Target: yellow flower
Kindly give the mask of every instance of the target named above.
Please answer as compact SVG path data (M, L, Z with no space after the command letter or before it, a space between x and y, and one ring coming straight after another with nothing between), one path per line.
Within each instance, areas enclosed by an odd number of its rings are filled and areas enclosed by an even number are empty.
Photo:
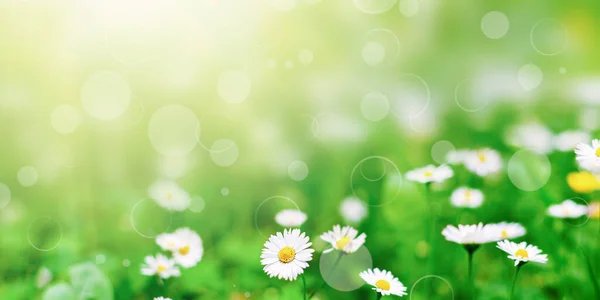
M588 208L588 217L591 218L596 219L600 219L600 201L596 200L589 203Z
M567 182L570 188L574 191L578 193L589 193L594 191L600 189L600 183L595 175L588 172L574 172L567 175Z

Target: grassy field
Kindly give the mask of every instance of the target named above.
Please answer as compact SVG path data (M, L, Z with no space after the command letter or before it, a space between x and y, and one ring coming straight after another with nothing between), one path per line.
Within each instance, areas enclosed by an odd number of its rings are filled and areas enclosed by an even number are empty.
M593 175L567 175L597 169L577 162L574 146L600 138L600 2L579 0L567 2L530 1L344 0L222 0L70 1L0 0L0 299L157 299L306 299L377 299L377 293L357 275L369 268L387 269L405 285L408 299L509 299L516 266L494 242L483 243L473 255L472 285L469 279L468 254L462 245L446 240L441 231L448 225L519 222L528 232L512 240L536 245L549 258L547 263L530 262L518 272L513 299L599 299L600 221L592 201L600 199L600 185ZM299 227L310 239L314 251L303 276L290 281L268 277L261 263L261 253L270 236L285 230L274 217L285 208L303 211L307 219ZM322 253L332 246L319 237L337 224L350 225L367 235L363 246L336 262L340 250ZM451 161L456 150L494 149L500 156L499 170L479 176L464 163ZM161 253L176 260L180 274L167 278L141 274L146 257ZM439 182L423 184L410 179L407 172L429 165L449 165L454 175ZM156 238L186 227L199 235L201 243L169 249ZM458 207L451 202L452 193L463 185L482 191L483 203L472 208ZM570 199L587 210L580 214L557 207L569 219L550 215L549 208ZM341 209L345 198L364 202L366 216L352 222L347 217L361 208ZM184 267L177 257L188 250L201 256ZM560 135L570 129L578 134Z

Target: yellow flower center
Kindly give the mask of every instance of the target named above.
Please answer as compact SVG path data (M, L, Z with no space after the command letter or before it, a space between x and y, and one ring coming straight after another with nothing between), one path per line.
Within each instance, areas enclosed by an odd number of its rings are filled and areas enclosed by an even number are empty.
M518 249L515 254L515 256L523 258L528 258L528 252L524 249Z
M425 177L430 177L434 174L432 172L428 171L427 170L424 174Z
M162 265L158 265L157 269L158 273L161 273L167 270L167 268L166 267Z
M467 189L465 192L465 201L468 205L471 199L471 191Z
M508 234L506 230L502 230L501 233L501 237L506 239L507 237L508 239Z
M351 239L349 237L345 236L344 236L336 242L336 248L341 250L342 249L349 243L351 242Z
M288 246L286 246L279 251L278 256L280 262L284 263L288 263L294 260L296 254L294 249Z
M600 157L600 147L596 149L595 153L597 157Z
M178 251L180 255L186 255L188 254L190 249L189 245L187 245L183 247L178 250Z
M390 290L390 286L391 287L389 282L385 280L381 279L382 280L378 280L375 284L375 286L383 290L388 291Z
M171 200L173 196L172 193L167 193L166 198L167 196L167 200Z
M486 162L486 158L483 152L479 152L477 155L481 163L482 161L482 163Z

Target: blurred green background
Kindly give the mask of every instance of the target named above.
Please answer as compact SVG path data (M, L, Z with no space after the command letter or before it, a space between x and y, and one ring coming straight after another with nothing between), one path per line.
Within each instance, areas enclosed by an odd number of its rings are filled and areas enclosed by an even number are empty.
M367 234L366 245L375 267L391 270L409 289L422 277L432 273L444 279L423 279L410 292L414 299L466 299L466 251L437 234L433 253L427 243L430 210L439 215L437 233L447 224L510 221L522 223L529 232L523 239L541 248L550 257L547 265L529 265L522 270L517 288L518 299L595 299L581 250L598 252L598 220L563 222L546 216L546 206L575 196L587 201L598 195L577 195L566 186L566 173L577 170L572 152L546 154L552 166L550 178L540 191L524 191L513 185L505 169L508 161L518 149L505 143L506 132L516 124L536 120L556 133L569 129L585 129L597 138L600 125L600 23L600 2L584 1L296 0L155 0L138 1L0 0L0 182L11 190L0 199L0 299L54 299L47 290L66 283L76 288L79 299L149 299L160 296L182 299L301 299L302 283L269 279L260 266L260 250L270 234L283 230L273 220L279 210L297 206L309 216L303 227L317 251L306 274L310 290L322 284L318 257L327 246L317 237L342 221L338 208L344 197L355 196L370 204L368 218L356 227ZM481 179L456 166L454 179L433 187L433 205L423 197L423 187L402 179L405 172L437 161L441 154L431 149L438 141L449 141L456 149L490 147L502 152L505 168L499 176ZM139 273L144 256L160 252L151 236L185 226L195 229L204 241L204 260L163 285ZM475 254L477 299L507 299L514 268L511 261L490 243ZM173 178L194 197L190 210L171 213L154 205L147 197L147 187L158 178ZM450 206L449 196L454 188L467 183L484 191L484 206L468 211ZM318 299L374 299L374 293L366 286L348 293L327 287L318 293ZM42 267L52 272L52 282L36 288L36 277ZM600 273L600 260L593 256L596 274Z

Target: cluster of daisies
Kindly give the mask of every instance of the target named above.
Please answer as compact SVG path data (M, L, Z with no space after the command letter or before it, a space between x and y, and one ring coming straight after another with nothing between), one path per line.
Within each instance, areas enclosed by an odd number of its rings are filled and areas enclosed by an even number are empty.
M575 192L586 193L600 190L600 140L592 140L590 145L585 142L590 139L588 133L572 131L564 132L556 136L539 126L529 124L512 131L508 138L512 145L525 147L541 154L548 153L554 149L561 151L574 150L578 164L586 172L575 172L567 175L567 183ZM471 225L449 225L443 229L442 234L447 240L463 245L470 257L482 244L491 243L496 243L498 248L508 254L508 258L513 259L517 270L527 262L547 263L548 257L538 248L525 242L516 243L509 240L525 236L526 230L520 223L502 223L483 225L482 223ZM499 153L491 149L485 148L478 150L455 150L448 153L446 160L449 164L463 164L466 170L482 177L499 172L502 168L502 159ZM558 204L550 205L547 209L547 214L553 217L562 219L586 217L593 218L600 218L600 202L595 201L586 205L578 204L570 198ZM407 180L425 184L440 183L454 176L453 170L447 165L436 166L430 165L406 173ZM454 190L450 197L450 201L455 207L475 208L480 207L485 197L481 190L461 186ZM549 144L541 145L540 140ZM522 137L523 132L529 133ZM537 138L531 139L531 135ZM473 260L469 259L469 265Z
M148 276L157 276L160 282L171 277L179 277L181 274L180 268L190 268L196 266L201 260L204 252L202 240L196 232L186 227L182 227L170 233L163 233L157 236L155 240L156 244L164 251L168 252L169 256L161 253L151 256L146 256L141 267L141 274ZM168 180L158 180L151 185L148 190L149 197L153 200L160 206L171 211L182 211L186 209L190 206L191 200L189 193L179 186L176 182ZM171 300L170 298L158 297L154 300Z
M516 267L520 263L532 262L547 263L547 255L543 254L536 246L530 245L525 242L517 244L509 240L518 238L526 234L525 228L520 223L510 223L502 222L502 223L482 225L482 223L471 225L458 225L458 227L449 225L443 229L442 234L448 241L463 245L468 252L474 252L480 245L488 243L496 242L499 249L509 254L508 258L513 259Z
M298 276L303 274L313 257L314 249L311 248L312 244L308 236L299 229L284 229L284 231L271 236L264 246L261 256L261 263L264 267L263 269L268 276L291 281L296 280ZM332 230L321 234L320 238L330 246L322 253L328 253L334 251L339 251L341 255L347 255L356 252L366 242L366 233L359 234L357 230L350 226L345 226L335 225ZM406 295L407 288L389 271L376 268L363 271L358 274L366 283L372 286L375 291L381 295L394 295L401 296ZM305 298L307 293L305 288Z
M181 274L179 267L188 268L194 267L201 261L204 251L202 241L199 235L191 229L185 227L178 229L171 233L164 233L157 236L155 240L157 244L162 250L167 251L171 254L171 258L163 254L158 254L154 256L145 256L144 263L141 267L141 274L148 276L157 276L160 283L164 279L172 277L179 277ZM158 297L154 300L171 300L168 298Z
M198 234L189 228L186 227L178 229L171 233L163 233L156 237L156 242L162 250L167 251L171 254L171 259L162 253L155 256L147 256L144 264L141 269L142 274L148 276L157 276L162 279L166 279L172 277L178 277L181 273L179 267L188 268L196 266L202 258L204 250L203 249L202 241Z
M292 281L297 279L299 275L302 275L312 259L315 250L311 248L312 244L309 237L299 229L286 229L271 236L264 246L261 256L261 262L264 272L271 277ZM335 251L339 251L341 255L351 254L359 250L366 241L366 233L359 234L357 230L350 226L335 225L332 230L321 234L320 238L331 246L322 253L329 253ZM376 268L366 270L357 274L362 279L381 295L396 295L401 296L406 294L406 288L391 272ZM358 223L366 217L368 210L366 204L356 197L350 197L343 200L340 206L340 212L345 221L351 223ZM275 214L275 222L284 227L300 227L307 219L307 215L298 209L285 209Z

